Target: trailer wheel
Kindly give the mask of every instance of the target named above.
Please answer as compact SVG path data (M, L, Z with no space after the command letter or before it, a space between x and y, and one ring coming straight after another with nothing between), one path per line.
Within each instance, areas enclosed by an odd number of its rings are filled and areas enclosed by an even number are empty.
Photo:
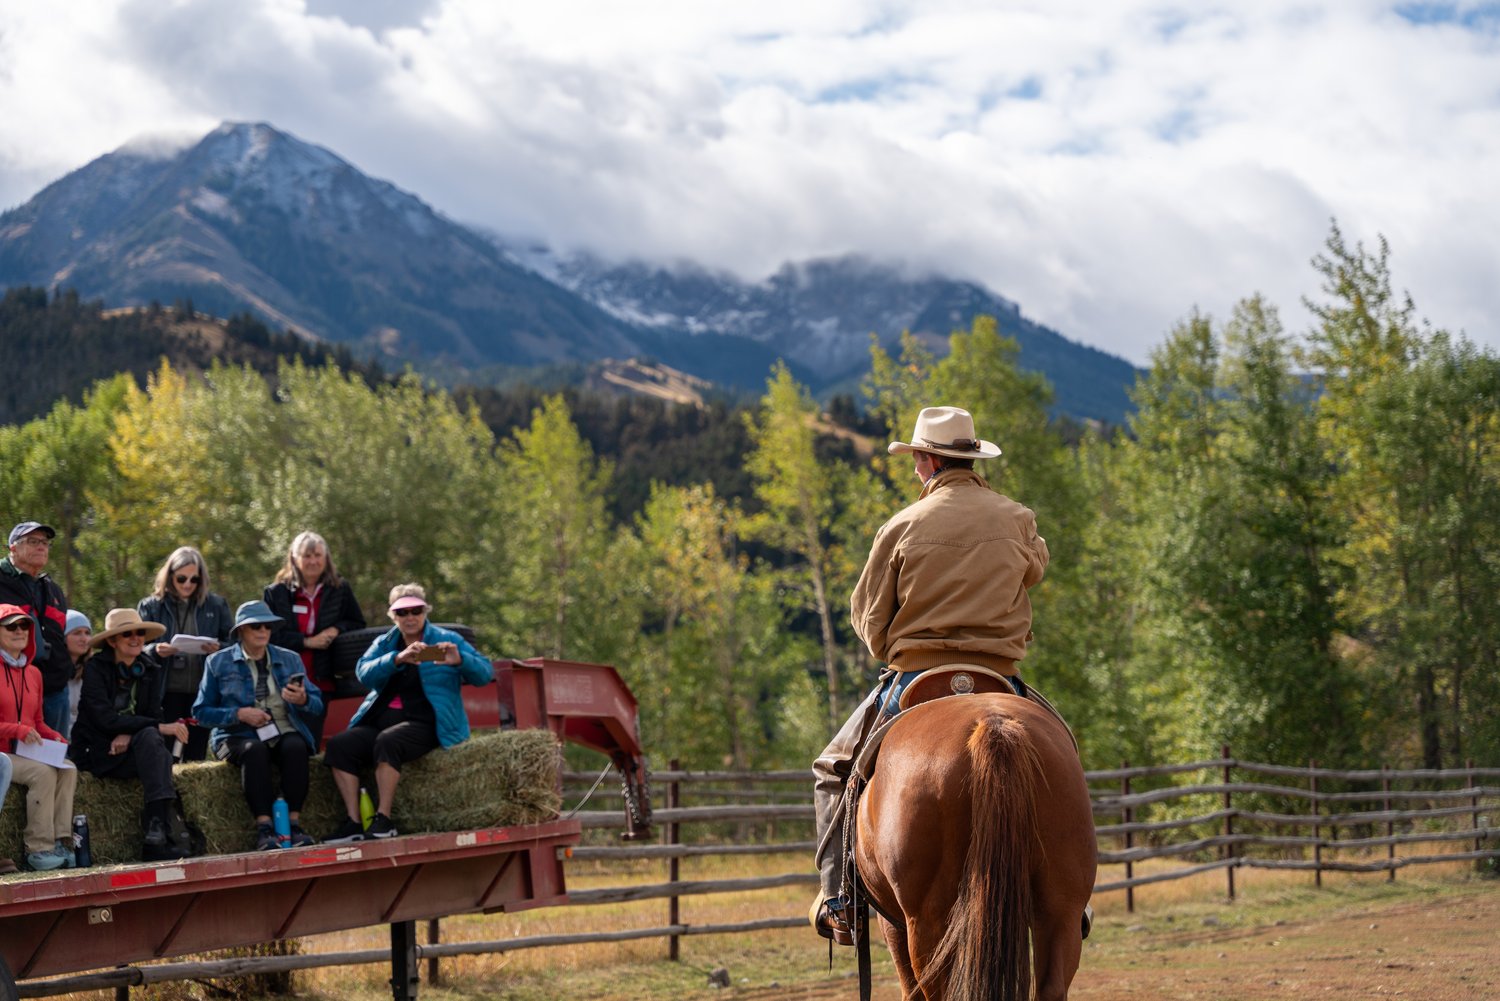
M15 981L10 969L2 956L0 956L0 1001L18 1001L18 994Z
M352 678L359 659L374 641L389 630L389 626L348 631L337 636L330 648L335 678ZM471 644L475 643L475 632L467 625L452 623L434 623L442 628L456 632Z

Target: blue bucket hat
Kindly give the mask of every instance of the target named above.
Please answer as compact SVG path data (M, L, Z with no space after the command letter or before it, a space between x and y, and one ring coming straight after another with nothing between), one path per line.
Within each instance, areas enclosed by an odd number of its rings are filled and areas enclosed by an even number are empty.
M242 626L253 624L277 624L285 621L280 617L275 615L263 600L252 600L241 604L236 610L235 619L231 632L236 634Z

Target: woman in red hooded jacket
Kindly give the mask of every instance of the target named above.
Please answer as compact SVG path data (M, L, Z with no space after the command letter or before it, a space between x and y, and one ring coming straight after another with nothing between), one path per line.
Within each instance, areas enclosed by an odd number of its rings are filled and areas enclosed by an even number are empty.
M12 765L13 783L27 787L25 835L26 862L33 870L47 870L73 866L75 861L71 845L73 803L77 772L73 767L58 767L15 753L21 745L39 747L44 739L65 743L63 736L45 723L42 710L43 680L39 669L30 663L36 649L33 620L22 608L12 604L0 604L0 729L0 744Z

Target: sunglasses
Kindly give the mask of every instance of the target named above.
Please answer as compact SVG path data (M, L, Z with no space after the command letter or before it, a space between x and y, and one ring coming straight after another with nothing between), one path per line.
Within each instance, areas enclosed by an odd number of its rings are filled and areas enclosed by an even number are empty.
M427 609L421 608L415 608L410 607L395 610L392 614L398 617L406 617L424 614Z
M143 629L132 630L124 631L118 634L122 638L144 638L148 636L148 631Z
M200 580L199 576L190 576L178 574L173 577L177 584L196 583Z
M240 628L259 630L270 631L273 626L269 623L248 623Z
M29 623L25 622L11 622L3 624L3 628L9 631L16 632L30 629Z

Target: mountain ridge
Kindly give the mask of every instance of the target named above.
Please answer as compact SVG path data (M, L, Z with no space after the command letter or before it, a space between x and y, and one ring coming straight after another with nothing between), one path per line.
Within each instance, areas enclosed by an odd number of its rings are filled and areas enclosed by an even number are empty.
M261 123L226 123L169 156L126 145L57 180L24 205L0 215L0 286L69 287L118 307L190 299L208 312L228 316L245 310L307 338L341 345L384 364L460 373L645 357L726 386L755 390L778 357L817 393L850 388L868 367L870 336L889 346L907 329L943 348L947 334L986 312L1021 345L1021 366L1044 373L1057 389L1057 411L1119 423L1130 407L1126 392L1137 371L1122 359L1077 343L1026 318L1017 304L973 283L938 276L912 277L899 266L853 256L789 263L761 282L748 282L692 264L676 268L521 250L446 217L392 183L370 177L331 151Z

